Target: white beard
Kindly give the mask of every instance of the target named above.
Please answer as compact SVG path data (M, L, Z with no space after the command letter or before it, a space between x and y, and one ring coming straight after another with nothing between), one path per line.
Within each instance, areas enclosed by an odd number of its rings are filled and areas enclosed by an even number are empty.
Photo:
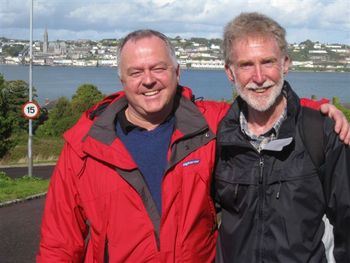
M275 103L277 99L280 95L282 91L284 80L283 72L281 69L281 75L280 80L276 83L270 80L267 80L260 86L250 81L246 86L242 87L241 83L237 79L234 75L236 81L235 84L236 90L239 96L252 108L260 112L265 112L271 108ZM269 89L272 89L270 95L266 96L261 96L257 97L247 90L253 90L260 89L270 87Z

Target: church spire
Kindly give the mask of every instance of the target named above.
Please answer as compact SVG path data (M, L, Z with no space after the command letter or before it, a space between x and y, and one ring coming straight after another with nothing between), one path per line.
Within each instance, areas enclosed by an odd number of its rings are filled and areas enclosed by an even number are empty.
M47 53L48 51L48 34L47 27L45 27L44 36L43 49L43 53Z

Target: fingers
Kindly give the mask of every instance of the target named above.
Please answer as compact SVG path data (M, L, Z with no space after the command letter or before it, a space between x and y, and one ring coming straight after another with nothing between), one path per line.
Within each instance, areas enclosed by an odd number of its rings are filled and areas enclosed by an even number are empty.
M348 125L347 121L345 117L341 111L337 109L335 109L334 113L333 113L331 118L335 121L335 125L334 129L336 133L338 133L341 140L343 140L348 130Z
M350 134L350 126L346 118L343 113L339 110L338 110L336 111L335 111L332 117L333 118L335 122L335 126L334 128L335 132L339 134L339 139L345 143L345 144L349 144L350 142L350 138L349 140Z
M350 145L350 125L345 116L342 112L333 105L329 104L322 104L320 108L321 112L329 117L335 121L335 125L334 128L335 132L339 135L339 139L343 141L345 144Z
M334 128L336 133L339 134L341 130L343 123L342 113L333 105L326 103L327 104L322 104L320 107L320 111L327 116L335 121L335 128Z
M344 143L348 145L350 145L350 124L346 121L347 123L347 125L348 129L346 133L344 130L343 140L340 136L341 141L342 139Z

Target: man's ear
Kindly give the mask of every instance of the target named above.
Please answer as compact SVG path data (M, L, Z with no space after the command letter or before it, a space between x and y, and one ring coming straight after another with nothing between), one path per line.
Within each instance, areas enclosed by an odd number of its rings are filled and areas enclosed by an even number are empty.
M119 80L122 85L122 89L124 89L125 86L125 82L121 76L118 76Z
M176 70L177 80L178 84L180 80L180 65L178 64Z
M291 60L287 54L284 58L283 65L283 73L286 74L288 73L289 67L291 63Z
M117 75L120 82L124 87L125 81L123 79L121 71L118 69L118 71Z
M228 78L231 82L235 82L234 74L233 74L232 70L229 65L225 64L225 71Z

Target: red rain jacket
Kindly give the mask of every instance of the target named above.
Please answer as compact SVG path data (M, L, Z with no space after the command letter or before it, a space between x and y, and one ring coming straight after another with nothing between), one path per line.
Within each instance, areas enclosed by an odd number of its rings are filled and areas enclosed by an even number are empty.
M117 112L124 108L127 102L123 92L114 94L91 110L85 113L75 126L64 134L66 142L54 172L47 196L41 231L41 239L37 262L103 262L108 256L109 262L212 262L215 256L215 246L217 235L216 213L211 196L211 183L215 152L215 135L218 124L228 109L228 104L215 102L201 101L191 102L191 90L184 88L175 113L176 122L168 153L168 163L162 184L162 211L160 215L138 168L120 139L116 136L114 120ZM88 235L86 245L84 241Z

